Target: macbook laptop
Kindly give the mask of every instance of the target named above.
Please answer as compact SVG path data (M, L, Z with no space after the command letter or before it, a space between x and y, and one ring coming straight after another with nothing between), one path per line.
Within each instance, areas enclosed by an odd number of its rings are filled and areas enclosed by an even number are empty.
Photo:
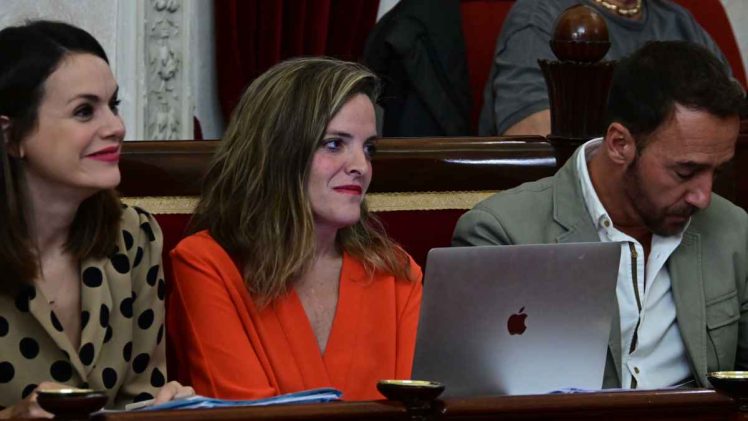
M443 396L450 397L507 394L539 394L567 388L601 389L613 312L617 311L615 296L620 253L620 243L574 243L565 244L436 248L428 254L424 280L424 289L412 375L413 379L440 381L447 386Z

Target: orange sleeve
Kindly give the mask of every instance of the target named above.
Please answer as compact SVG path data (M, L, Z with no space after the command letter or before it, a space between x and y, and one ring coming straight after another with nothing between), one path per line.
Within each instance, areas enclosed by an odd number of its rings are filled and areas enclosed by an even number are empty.
M169 344L174 347L172 354L177 356L177 376L179 380L192 385L198 394L225 399L251 399L278 395L278 389L266 362L256 350L262 346L257 331L249 315L243 294L244 285L234 263L220 246L207 236L196 234L183 240L171 253L174 281L167 308Z
M422 296L422 281L423 275L420 267L411 257L411 272L414 278L413 282L399 281L404 283L404 290L399 294L404 298L402 306L399 306L397 337L397 355L396 368L397 378L404 379L410 379L412 369L417 331L420 314L420 308Z

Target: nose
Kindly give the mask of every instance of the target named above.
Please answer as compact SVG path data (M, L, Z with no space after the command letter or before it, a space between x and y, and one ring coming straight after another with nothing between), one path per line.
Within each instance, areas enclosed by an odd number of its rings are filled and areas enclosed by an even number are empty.
M102 137L106 139L113 140L118 142L123 140L125 136L126 131L123 120L119 114L111 110L108 109L106 119L102 128Z
M363 149L351 148L350 151L349 158L347 163L346 172L350 174L355 173L360 175L364 175L368 173L370 166L370 162L366 154Z
M705 172L697 177L695 177L691 186L690 186L685 198L686 202L699 209L704 209L708 207L711 201L711 196L713 181L713 175Z

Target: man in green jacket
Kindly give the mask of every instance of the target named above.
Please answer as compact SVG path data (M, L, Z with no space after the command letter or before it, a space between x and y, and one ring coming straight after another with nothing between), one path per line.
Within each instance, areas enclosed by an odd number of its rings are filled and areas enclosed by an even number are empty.
M741 117L745 109L745 93L725 72L721 63L705 48L680 41L652 42L619 63L615 72L607 112L609 124L604 137L586 142L554 176L496 194L476 206L459 220L453 238L453 246L621 241L622 250L616 294L618 307L612 327L603 387L658 388L684 384L707 385L706 373L718 370L748 369L748 216L745 211L712 192L713 177L733 158Z

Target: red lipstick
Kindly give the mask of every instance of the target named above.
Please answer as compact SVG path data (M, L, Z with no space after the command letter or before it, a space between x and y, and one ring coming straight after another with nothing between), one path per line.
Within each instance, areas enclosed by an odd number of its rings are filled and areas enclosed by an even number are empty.
M120 155L120 150L119 146L111 146L97 151L87 155L84 157L106 162L115 163L119 161Z
M357 195L361 195L363 191L362 187L358 185L342 185L344 186L340 186L334 187L334 190L341 193L346 194Z

